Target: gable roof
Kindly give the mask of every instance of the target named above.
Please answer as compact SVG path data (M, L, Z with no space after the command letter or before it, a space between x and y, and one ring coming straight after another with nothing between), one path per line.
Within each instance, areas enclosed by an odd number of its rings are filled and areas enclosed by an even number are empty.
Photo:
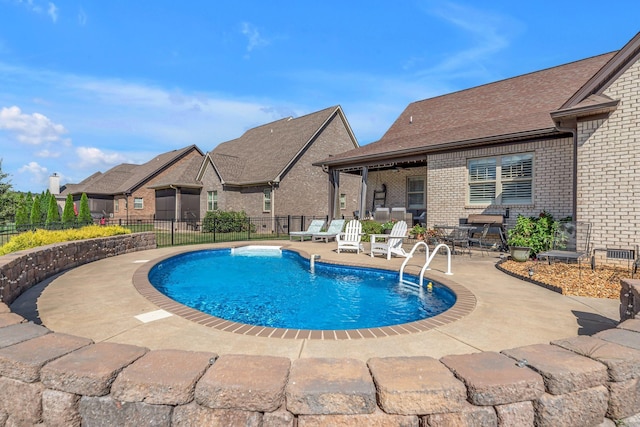
M315 139L316 137L335 116L345 125L355 148L358 144L340 106L333 106L314 113L296 118L288 117L248 130L241 137L220 144L207 155L224 184L241 186L280 181L285 171Z
M95 195L113 195L117 194L130 193L145 183L150 179L195 149L203 157L202 151L195 145L191 145L180 149L171 151L158 155L151 160L141 165L129 164L121 164L114 167L103 173L95 173L78 184L66 184L63 194L76 194L85 193ZM202 157L198 157L198 164L201 163Z
M405 109L380 140L353 150L332 157L321 162L329 166L395 157L409 156L422 153L551 135L560 135L550 113L562 108L570 98L588 83L617 53L613 52L582 60L472 88L412 103Z

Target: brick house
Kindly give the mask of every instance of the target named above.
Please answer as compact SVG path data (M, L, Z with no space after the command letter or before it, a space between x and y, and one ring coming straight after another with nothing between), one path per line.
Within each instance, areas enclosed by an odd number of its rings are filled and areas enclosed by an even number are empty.
M83 192L87 194L92 215L96 218L104 216L111 220L164 219L176 219L195 220L199 219L199 205L201 184L194 179L201 165L204 154L197 146L192 145L184 148L164 153L141 165L129 164L120 164L103 173L98 172L90 176L78 184L66 184L61 191L61 196L72 194L75 201L79 201Z
M339 174L330 177L328 185L327 172L322 167L312 165L317 161L359 146L341 107L334 106L297 118L288 117L250 129L237 139L222 143L206 155L196 179L202 183L201 212L216 210L229 211L244 211L250 217L270 218L287 215L324 216L329 212L336 216L351 216L358 206L360 179L355 176ZM330 191L340 184L340 193ZM329 200L329 193L336 196Z
M375 191L386 189L386 206L404 206L415 211L426 210L426 226L442 223L455 224L472 214L500 214L506 217L507 226L512 226L518 214L533 216L545 210L557 218L569 217L592 224L591 247L628 247L638 244L636 230L640 228L640 32L621 50L441 96L411 103L378 141L318 162L330 172L339 171L360 175L366 185L366 196L361 199L362 210L373 208Z

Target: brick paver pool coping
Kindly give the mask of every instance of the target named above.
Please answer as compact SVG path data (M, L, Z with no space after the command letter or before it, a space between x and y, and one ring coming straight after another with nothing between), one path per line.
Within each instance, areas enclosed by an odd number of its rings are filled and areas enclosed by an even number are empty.
M226 320L207 314L174 301L157 290L148 280L148 273L154 265L179 253L189 252L195 250L186 250L182 252L177 252L171 255L151 260L140 267L133 275L133 283L138 292L158 307L171 313L196 323L219 330L250 336L254 336L287 339L347 340L364 339L408 334L427 331L461 319L472 312L476 305L476 297L465 287L453 282L439 279L439 283L449 288L456 296L456 302L450 309L434 317L408 323L390 326L361 329L337 330L316 330L275 328L250 325ZM298 250L287 248L298 253L309 260L310 255ZM339 264L335 262L322 260L326 263ZM367 269L373 267L366 265Z

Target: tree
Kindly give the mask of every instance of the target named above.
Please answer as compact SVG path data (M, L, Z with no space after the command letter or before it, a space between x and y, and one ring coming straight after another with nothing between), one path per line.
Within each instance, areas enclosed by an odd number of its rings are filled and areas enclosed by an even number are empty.
M65 228L70 228L74 226L76 221L76 216L74 210L74 205L73 196L70 194L68 194L65 203L62 218L62 223Z
M49 203L47 213L46 223L47 228L57 228L60 224L60 217L58 205L55 197L49 193L49 199L48 197Z
M78 218L78 222L83 225L93 224L93 218L92 218L86 193L83 193L81 197Z
M30 221L32 228L36 228L42 225L41 214L41 209L40 205L41 201L41 195L36 195L34 198L30 215Z
M16 230L20 231L24 231L30 229L30 205L28 202L29 195L21 194L18 203L18 207L16 211L15 224Z
M43 192L41 196L40 205L40 224L46 224L47 216L48 216L49 204L50 199L52 196L49 190L47 188L46 192Z
M12 183L8 180L9 174L2 172L2 159L0 159L0 222L7 220L12 218L15 213L15 207L12 189Z

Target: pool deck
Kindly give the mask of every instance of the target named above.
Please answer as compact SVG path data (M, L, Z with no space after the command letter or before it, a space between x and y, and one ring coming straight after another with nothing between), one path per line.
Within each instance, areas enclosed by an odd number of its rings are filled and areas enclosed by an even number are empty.
M37 301L38 314L42 324L54 331L87 337L97 342L113 342L133 344L153 349L177 349L214 352L218 354L253 354L283 356L292 359L312 357L349 357L366 360L372 357L403 356L429 356L437 358L450 354L463 354L481 351L496 351L580 335L590 335L598 331L615 327L619 320L619 300L565 296L505 274L494 268L500 254L493 252L456 255L452 257L452 276L446 275L446 257L437 254L427 276L436 281L465 288L475 296L475 306L468 309L457 319L423 331L370 338L339 339L277 338L230 332L201 324L164 311L140 293L133 283L134 273L154 260L186 251L226 246L220 244L148 250L105 259L70 270L47 281L42 287L16 301L14 311L28 305L28 300ZM404 259L395 257L389 261L381 257L371 258L365 242L366 253L336 253L336 243L275 241L258 243L279 246L299 251L304 255L319 254L322 261L398 270ZM417 253L406 270L417 274L424 259L424 254ZM234 242L237 247L249 242Z

